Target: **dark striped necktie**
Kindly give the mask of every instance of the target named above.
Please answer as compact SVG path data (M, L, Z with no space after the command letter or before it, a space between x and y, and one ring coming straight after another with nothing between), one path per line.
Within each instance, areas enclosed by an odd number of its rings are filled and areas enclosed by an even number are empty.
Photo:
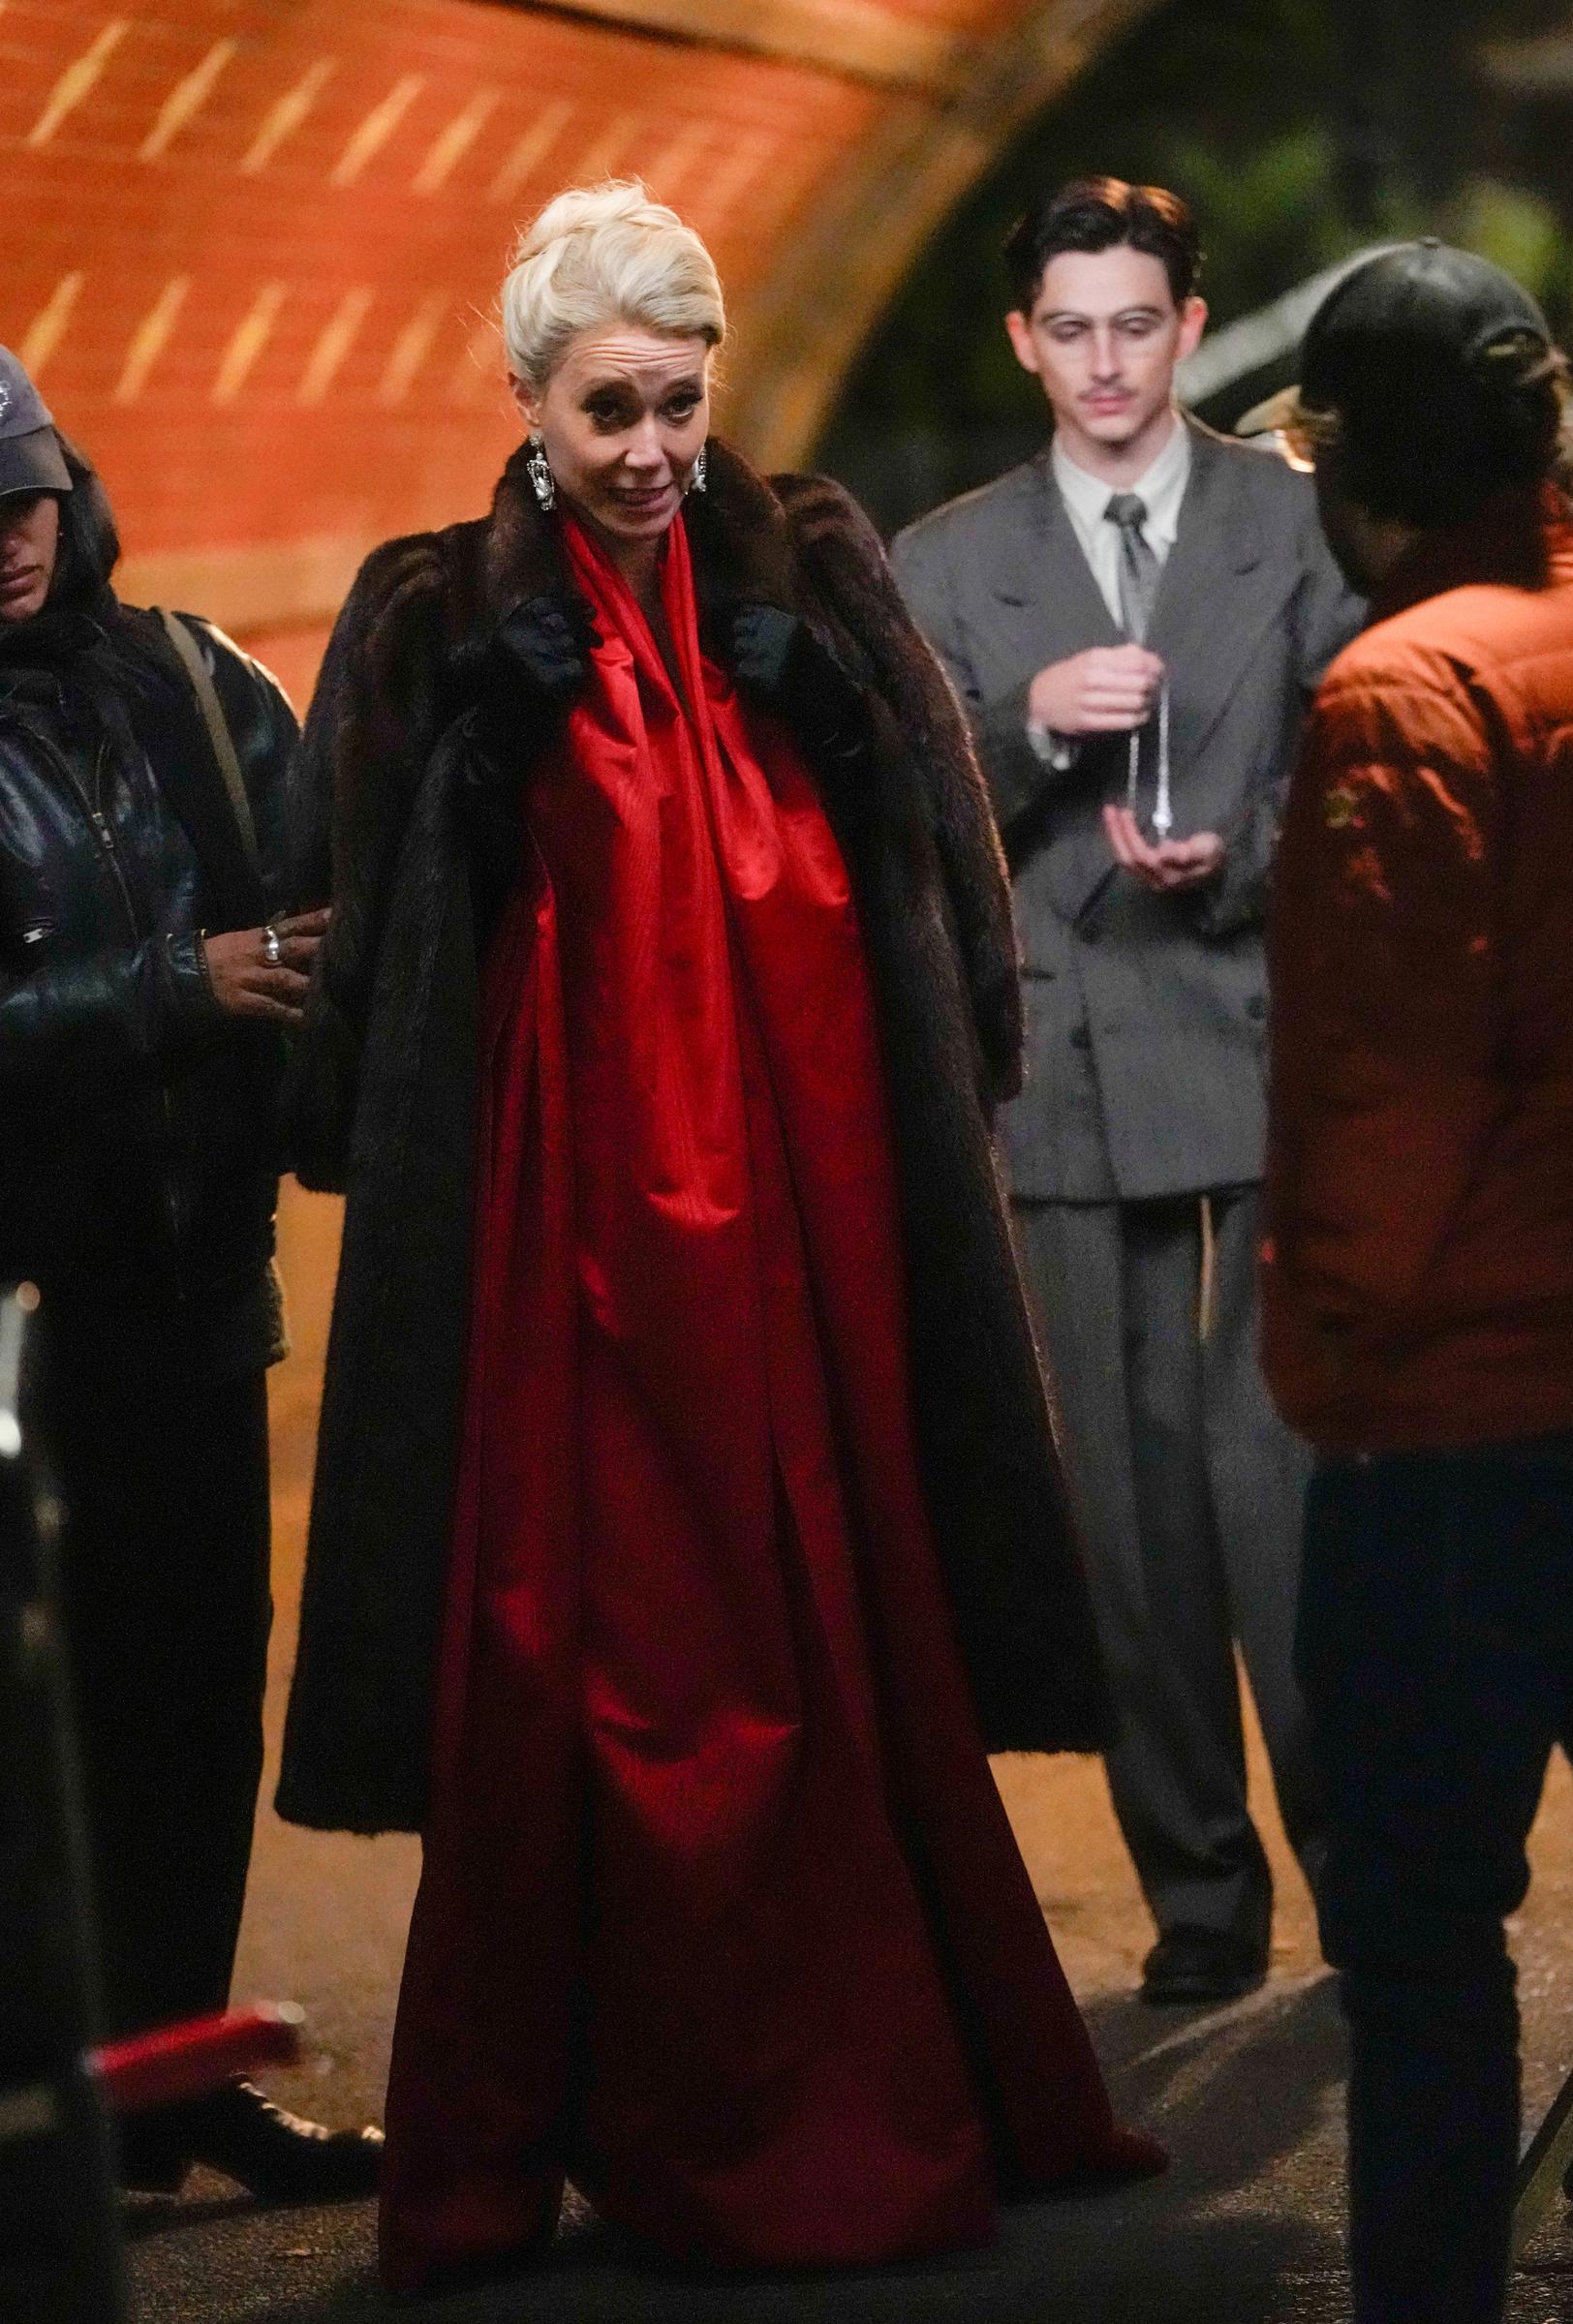
M1145 641L1154 606L1160 569L1158 559L1143 529L1148 513L1145 502L1136 493L1124 492L1111 495L1104 511L1105 519L1118 527L1121 535L1118 576L1118 590L1122 626L1127 637L1138 643Z

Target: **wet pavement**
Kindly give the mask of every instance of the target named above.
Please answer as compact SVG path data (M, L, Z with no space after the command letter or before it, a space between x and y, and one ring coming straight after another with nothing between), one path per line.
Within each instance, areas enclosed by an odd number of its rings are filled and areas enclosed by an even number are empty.
M1348 2315L1340 2244L1342 2040L1332 1986L1317 1961L1309 1902L1270 1804L1261 1751L1252 1735L1252 1774L1280 1895L1272 1976L1264 1990L1223 2010L1156 2013L1133 1999L1136 1972L1151 1936L1095 1763L1067 1759L998 1761L1002 1789L1070 1978L1086 2008L1122 2113L1165 2139L1175 2162L1159 2182L1011 2210L994 2248L937 2265L818 2278L703 2278L659 2268L582 2219L528 2277L415 2306L387 2302L375 2290L372 2207L261 2213L218 2179L196 2174L178 2203L136 2205L130 2220L138 2324L355 2324L413 2315L528 2324L1338 2324ZM283 2100L337 2124L378 2115L404 1931L417 1865L415 1842L318 1836L282 1825L269 1810L269 1761L235 1995L295 1999L308 2012L303 2061L268 2083ZM285 1240L297 1354L274 1377L278 1616L273 1654L269 1752L275 1752L293 1636L317 1386L336 1223L333 1206L289 1189ZM1537 2119L1573 2063L1573 1778L1558 1759L1533 1841L1534 1887L1513 1929L1525 2004L1527 2121ZM1559 2205L1516 2275L1510 2324L1573 2324L1573 2233Z

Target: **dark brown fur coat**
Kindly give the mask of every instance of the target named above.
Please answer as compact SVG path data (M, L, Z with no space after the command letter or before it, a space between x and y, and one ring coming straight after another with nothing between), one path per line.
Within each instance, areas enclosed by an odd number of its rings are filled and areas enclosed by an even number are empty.
M520 598L570 586L554 523L536 508L517 454L501 479L490 519L387 544L368 560L339 619L308 722L298 820L302 898L331 891L334 915L294 1057L291 1105L295 1168L305 1184L347 1191L345 1238L328 1361L297 1664L278 1806L294 1821L360 1831L418 1827L424 1813L433 1663L451 1504L465 1360L477 1043L477 869L457 807L468 671L490 623ZM1089 1748L1100 1741L1102 1695L1044 1391L990 1144L989 1116L1019 1079L1019 1001L1007 883L984 790L948 684L905 614L875 533L841 488L818 478L762 478L712 444L709 492L687 505L702 621L728 603L774 603L802 613L866 690L876 744L854 766L821 776L823 801L854 879L883 1038L903 1199L914 1402L929 1507L980 1720L991 1748Z

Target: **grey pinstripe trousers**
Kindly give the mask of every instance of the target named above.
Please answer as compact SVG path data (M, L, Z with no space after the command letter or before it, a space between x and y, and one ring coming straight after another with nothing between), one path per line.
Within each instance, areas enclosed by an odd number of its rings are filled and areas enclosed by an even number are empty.
M1207 1198L1212 1235L1204 1235L1202 1197L1131 1205L1019 1203L1014 1215L1062 1414L1069 1482L1081 1519L1095 1610L1115 1701L1116 1730L1106 1760L1113 1805L1159 1931L1187 1926L1221 1931L1265 1947L1272 1911L1269 1865L1248 1810L1241 1707L1233 1647L1238 1641L1262 1724L1285 1828L1314 1885L1321 1850L1320 1815L1291 1660L1308 1455L1270 1407L1255 1350L1255 1249L1259 1229L1259 1189L1224 1189ZM1210 1314L1200 1330L1206 1259Z

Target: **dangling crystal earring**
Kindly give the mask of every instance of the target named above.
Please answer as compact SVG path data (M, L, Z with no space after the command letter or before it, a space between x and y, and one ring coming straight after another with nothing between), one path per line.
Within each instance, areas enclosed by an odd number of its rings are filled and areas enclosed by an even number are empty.
M526 473L540 508L544 511L550 511L556 503L555 479L547 459L543 442L540 435L534 435L529 439L531 453L526 465Z
M688 491L702 493L707 490L707 443L701 445L691 468L687 487Z

